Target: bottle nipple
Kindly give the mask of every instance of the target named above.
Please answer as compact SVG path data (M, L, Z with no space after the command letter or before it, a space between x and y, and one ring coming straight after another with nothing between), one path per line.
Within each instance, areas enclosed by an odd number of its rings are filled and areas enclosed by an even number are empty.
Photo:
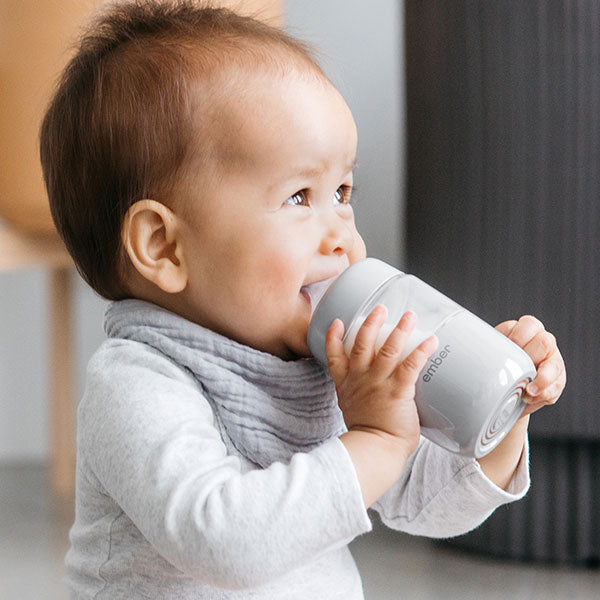
M337 279L338 275L325 280L314 282L302 287L301 291L306 293L309 298L311 306L311 318L314 313L318 305L332 283Z

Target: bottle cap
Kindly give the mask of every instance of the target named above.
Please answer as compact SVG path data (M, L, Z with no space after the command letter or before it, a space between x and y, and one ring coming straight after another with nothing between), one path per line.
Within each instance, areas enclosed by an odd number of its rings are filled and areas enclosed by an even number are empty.
M341 319L347 332L352 321L361 308L378 289L389 280L404 273L384 262L374 258L366 258L353 264L335 279L315 309L310 324L308 334L308 344L313 356L319 360L322 364L327 365L327 359L325 351L325 340L326 334L333 321L337 318Z

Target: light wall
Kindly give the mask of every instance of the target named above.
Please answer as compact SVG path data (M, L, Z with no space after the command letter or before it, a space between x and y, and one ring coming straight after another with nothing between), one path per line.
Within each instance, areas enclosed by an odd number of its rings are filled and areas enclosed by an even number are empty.
M355 173L357 188L355 212L359 229L365 239L368 253L396 265L402 265L404 258L404 236L402 228L404 180L404 81L401 75L403 60L403 0L373 0L369 2L349 2L345 0L287 0L286 6L288 31L314 44L322 57L321 65L345 98L354 115L359 134L358 167Z
M359 227L366 241L369 253L401 267L403 260L403 239L402 228L404 163L403 156L403 83L400 78L402 40L401 3L396 0L375 0L371 2L348 2L344 0L287 0L287 27L293 33L315 44L320 49L324 68L345 97L354 114L359 131L359 165L356 172L358 191L355 210ZM48 449L47 293L48 285L47 275L41 270L0 273L0 462L43 461L47 459ZM105 304L75 276L76 282L75 316L78 397L81 393L87 360L103 338L102 317Z
M41 269L0 273L0 462L24 462L45 460L48 455L48 403L50 395L48 389L48 351L49 341L47 335L48 313L48 275ZM75 292L75 338L77 362L74 366L77 375L78 397L82 388L86 363L93 352L103 339L102 320L105 302L99 298L73 273Z

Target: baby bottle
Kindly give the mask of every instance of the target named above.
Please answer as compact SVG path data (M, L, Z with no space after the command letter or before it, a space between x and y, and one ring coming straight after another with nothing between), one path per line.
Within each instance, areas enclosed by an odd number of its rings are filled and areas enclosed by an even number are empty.
M478 458L487 454L502 440L520 416L525 406L521 398L525 387L536 375L535 367L529 356L513 342L482 320L415 276L408 275L377 259L367 258L352 265L330 283L308 289L313 311L308 334L308 344L314 356L326 365L325 335L334 319L339 317L346 327L343 341L347 354L352 348L359 328L375 306L381 303L387 307L388 315L377 342L377 348L381 347L404 313L409 309L417 315L416 325L404 349L403 358L434 333L440 342L437 349L420 373L417 381L415 398L423 435L444 448L463 455Z

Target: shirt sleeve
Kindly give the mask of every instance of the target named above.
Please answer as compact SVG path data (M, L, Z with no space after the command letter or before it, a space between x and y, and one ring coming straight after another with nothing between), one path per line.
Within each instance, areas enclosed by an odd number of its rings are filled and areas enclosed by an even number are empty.
M477 527L499 506L522 498L529 489L528 442L526 442L520 461L507 490L501 489L485 476L477 461L448 452L422 437L420 444L409 460L401 477L373 506L388 527L413 534L436 538L446 538L463 534Z
M313 560L316 556L346 544L356 536L371 529L354 467L342 443L335 438L311 452L295 454L289 464L275 463L267 468L243 472L239 458L228 454L214 421L214 415L197 382L179 367L157 352L136 342L109 340L89 365L86 391L78 409L79 452L101 487L100 492L110 495L160 554L182 572L210 584L233 589L259 585Z

